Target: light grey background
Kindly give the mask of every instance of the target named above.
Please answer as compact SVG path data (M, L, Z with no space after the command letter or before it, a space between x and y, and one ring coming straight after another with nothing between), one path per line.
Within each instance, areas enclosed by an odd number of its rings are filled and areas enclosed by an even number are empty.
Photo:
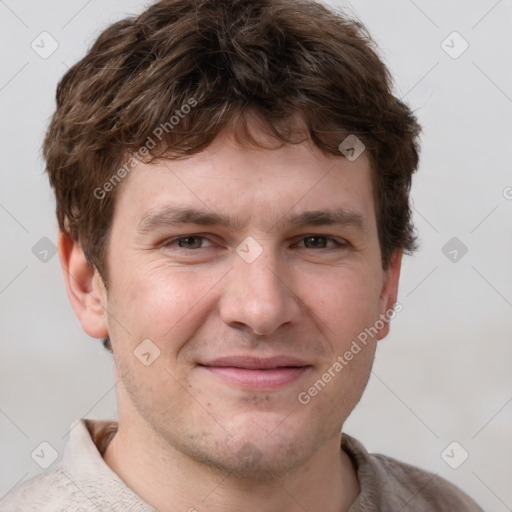
M399 297L404 309L394 319L390 336L381 342L371 379L363 399L346 424L345 431L361 440L368 448L425 468L458 484L490 512L512 511L512 382L512 265L512 169L512 1L364 0L338 4L364 21L376 40L396 79L396 92L414 107L424 128L421 167L416 176L412 192L416 223L422 246L416 256L404 258ZM42 471L31 458L31 452L45 440L61 454L71 422L81 417L116 417L116 409L111 357L100 344L83 333L68 302L57 255L42 263L31 250L43 236L57 242L53 198L43 171L40 146L53 107L56 84L68 67L80 58L105 26L144 7L141 1L88 0L52 1L0 0L0 130L1 159L0 217L1 233L0 297L1 317L0 394L0 497L21 481ZM30 47L44 30L58 42L58 49L45 60ZM464 256L459 247L455 263L441 250L453 236L468 248ZM453 440L461 444L447 454L453 465L466 450L470 457L457 469L452 469L440 455ZM453 58L465 43L451 32L457 31L470 46L459 58Z

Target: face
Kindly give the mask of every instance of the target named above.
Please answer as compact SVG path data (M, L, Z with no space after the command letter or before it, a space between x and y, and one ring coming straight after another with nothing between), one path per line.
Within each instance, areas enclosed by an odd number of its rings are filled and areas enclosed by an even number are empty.
M159 442L210 466L239 472L282 471L303 464L329 443L338 442L341 426L359 399L368 380L377 339L387 335L387 324L377 335L354 348L353 341L394 305L399 264L386 274L381 267L369 163L364 153L354 161L327 156L308 142L270 150L239 145L228 132L201 153L178 161L165 161L136 167L124 182L116 203L108 254L109 286L104 298L107 315L105 320L112 342L118 379L119 412L152 433Z

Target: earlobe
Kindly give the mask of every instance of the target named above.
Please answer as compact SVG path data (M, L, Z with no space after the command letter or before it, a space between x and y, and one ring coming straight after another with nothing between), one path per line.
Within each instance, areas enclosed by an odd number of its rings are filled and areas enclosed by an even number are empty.
M383 328L379 330L377 337L378 340L385 338L389 333L390 328L389 323L390 319L389 317L397 301L398 289L403 251L398 249L393 252L391 259L391 263L384 276L383 284L380 299L380 313L384 324Z
M60 231L58 241L58 250L69 300L85 332L90 336L96 338L105 338L108 334L106 310L106 291L98 271L89 265L78 243L72 240L67 234Z

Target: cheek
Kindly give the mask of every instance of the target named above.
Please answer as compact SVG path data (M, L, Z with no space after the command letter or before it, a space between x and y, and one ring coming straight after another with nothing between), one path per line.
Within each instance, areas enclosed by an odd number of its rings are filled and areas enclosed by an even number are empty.
M369 270L365 272L347 267L330 268L324 275L302 277L306 287L303 295L305 304L311 311L313 318L318 318L320 325L324 326L324 331L329 339L333 340L332 348L339 351L363 330L374 322L378 318L380 290L375 273Z
M331 279L326 281L323 288L317 287L314 292L318 297L319 308L323 308L323 319L328 327L327 335L329 336L332 353L330 360L320 372L320 378L328 381L325 387L326 394L325 399L336 405L335 409L342 415L355 407L368 381L374 358L377 338L368 335L366 329L373 325L379 314L379 304L380 288L378 284L378 276L368 268L367 272L353 272L348 269L341 269L332 275ZM339 419L345 421L345 417Z
M119 273L112 289L112 310L116 313L116 318L131 335L132 341L135 345L145 338L151 339L160 346L169 347L169 340L176 339L176 350L181 340L185 340L200 324L218 279L211 273L204 273L187 269L179 269L160 264L153 265L141 265L130 271L126 270L123 274Z

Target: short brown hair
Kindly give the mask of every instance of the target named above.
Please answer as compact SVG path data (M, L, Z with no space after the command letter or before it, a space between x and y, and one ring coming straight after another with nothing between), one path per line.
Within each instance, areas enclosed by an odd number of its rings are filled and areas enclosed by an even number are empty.
M409 202L412 175L418 164L418 138L420 128L410 108L392 95L390 74L376 52L375 45L361 22L308 0L163 0L152 5L140 15L118 21L102 32L85 57L68 70L58 85L56 96L57 106L45 138L43 151L51 184L56 194L57 214L60 229L80 244L90 265L96 267L107 285L106 255L115 199L120 187L114 186L129 170L126 163L136 152L140 156L172 158L194 154L205 148L226 128L247 129L247 115L256 113L280 143L294 143L287 126L294 115L300 115L312 140L323 152L343 157L338 146L348 134L355 134L365 145L372 167L372 180L383 269L388 269L394 248L411 254L417 247Z

